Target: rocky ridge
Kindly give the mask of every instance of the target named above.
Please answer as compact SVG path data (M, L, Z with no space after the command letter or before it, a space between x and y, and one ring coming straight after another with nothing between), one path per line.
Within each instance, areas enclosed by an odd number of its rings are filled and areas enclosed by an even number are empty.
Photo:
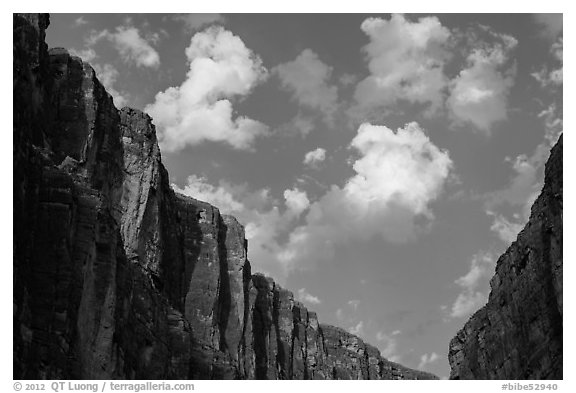
M13 18L14 39L13 87L14 105L13 189L14 229L13 355L15 379L429 379L437 377L383 359L378 350L342 329L319 323L316 314L294 299L294 295L263 275L252 274L242 225L210 204L177 194L170 188L151 119L142 112L128 108L117 110L91 66L60 48L48 50L44 40L50 17L45 14L15 14Z
M496 271L490 283L491 287L488 303L474 314L451 341L449 347L449 360L451 368L450 379L563 379L563 373L563 263L563 220L563 149L562 135L552 150L545 169L545 182L542 192L532 206L530 219L515 241L497 261Z

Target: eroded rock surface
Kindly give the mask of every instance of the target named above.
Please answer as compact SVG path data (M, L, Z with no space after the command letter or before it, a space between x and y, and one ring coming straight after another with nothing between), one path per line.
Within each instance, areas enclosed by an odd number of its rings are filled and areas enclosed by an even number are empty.
M251 273L243 226L234 217L223 215L213 205L174 193L162 161L151 117L130 107L118 110L89 65L60 48L48 50L44 41L49 15L14 15L14 330L14 379L255 379L415 379L435 376L406 368L382 358L378 350L341 329L319 324L316 314L294 300L293 294L277 285L271 278Z
M551 153L545 169L545 184L541 193L533 205L529 221L516 240L498 260L495 274L491 281L491 291L487 305L476 312L452 340L449 349L449 359L452 379L562 379L562 348L563 343L562 334L563 327L562 318L562 233L563 227L562 216L563 194L562 135Z

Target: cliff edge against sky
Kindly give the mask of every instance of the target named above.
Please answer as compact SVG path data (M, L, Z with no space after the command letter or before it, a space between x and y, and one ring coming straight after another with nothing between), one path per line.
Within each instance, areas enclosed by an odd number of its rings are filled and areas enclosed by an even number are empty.
M319 323L316 314L294 300L293 294L277 285L273 279L251 272L243 226L210 204L177 194L170 187L157 143L155 129L149 116L131 108L117 110L89 64L59 48L48 50L44 40L50 17L44 14L14 15L14 32L14 319L14 379L406 379L437 378L430 374L413 370L382 358L379 350L344 330Z

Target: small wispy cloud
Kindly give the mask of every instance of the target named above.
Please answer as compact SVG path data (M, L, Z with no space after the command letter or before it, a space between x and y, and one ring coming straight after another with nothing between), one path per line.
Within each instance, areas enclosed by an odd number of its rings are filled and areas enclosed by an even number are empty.
M353 310L357 310L359 305L362 302L359 300L349 300L347 303L349 306L353 308Z
M427 354L427 353L423 354L420 359L420 362L417 367L419 370L423 370L432 363L436 362L440 357L439 356L436 352L432 352L431 354Z
M470 268L467 274L455 280L455 283L462 288L462 290L453 304L450 315L454 318L466 317L471 314L485 304L488 298L489 285L489 281L494 273L494 268L496 263L495 256L490 252L480 252L473 256L470 263Z
M365 335L364 334L364 321L359 321L356 325L349 327L348 331L352 334L359 336Z
M77 27L83 26L87 24L88 24L88 22L85 18L84 16L80 16L74 20L74 26Z
M338 107L338 91L336 86L328 84L332 73L332 68L320 60L318 55L310 49L306 49L297 56L295 60L281 64L273 68L272 72L277 75L281 83L282 88L288 91L292 94L292 99L301 105L311 109L320 111L328 124L332 124L333 117Z
M376 339L379 347L383 356L387 359L395 362L399 361L400 357L397 347L398 345L397 339L394 337L400 334L400 330L396 330L389 334L384 331L378 331L376 334Z
M485 27L483 32L492 43L472 41L473 49L466 59L467 67L461 71L449 84L450 94L446 102L450 115L456 124L470 124L474 126L471 130L477 130L489 135L493 124L507 118L508 96L514 83L515 67L510 65L511 53L516 47L518 42L514 37L504 34L499 34Z
M308 166L315 167L320 163L324 161L326 157L326 150L323 148L318 148L316 149L306 153L304 159L303 163Z
M225 20L224 16L220 14L210 13L201 13L195 14L184 14L174 15L170 18L175 21L182 22L187 32L189 33L197 31L206 26L214 24L224 24Z
M297 293L298 300L307 303L314 305L317 305L322 303L320 299L318 297L311 294L304 288L300 288Z

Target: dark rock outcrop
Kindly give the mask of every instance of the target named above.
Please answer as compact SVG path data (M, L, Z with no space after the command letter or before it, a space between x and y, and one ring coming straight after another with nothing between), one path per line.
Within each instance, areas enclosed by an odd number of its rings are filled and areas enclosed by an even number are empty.
M498 260L495 274L491 281L491 291L487 305L476 312L452 340L449 349L449 360L451 367L450 379L562 379L563 340L562 305L562 236L563 224L562 217L563 193L562 136L552 150L545 169L545 182L542 192L533 205L529 221L516 240Z
M154 125L148 115L130 108L117 109L90 66L62 49L48 50L44 41L49 15L14 15L14 228L13 355L15 379L225 379L422 379L436 376L409 369L382 358L378 350L342 329L319 324L316 315L294 299L293 294L262 275L252 274L242 225L234 217L222 215L215 206L175 193L170 186L157 143Z

